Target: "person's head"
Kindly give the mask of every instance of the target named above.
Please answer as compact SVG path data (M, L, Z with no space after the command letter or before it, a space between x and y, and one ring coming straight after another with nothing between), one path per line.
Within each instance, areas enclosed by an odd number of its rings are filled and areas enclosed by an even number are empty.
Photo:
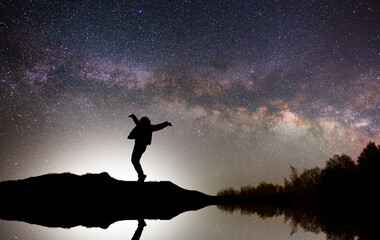
M150 125L151 123L151 122L148 117L142 117L140 120L141 125L146 126Z

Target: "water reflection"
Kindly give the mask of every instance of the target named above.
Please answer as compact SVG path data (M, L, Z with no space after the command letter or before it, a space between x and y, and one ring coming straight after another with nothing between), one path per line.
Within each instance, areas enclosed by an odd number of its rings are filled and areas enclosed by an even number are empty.
M310 204L296 200L292 208L274 206L263 201L252 201L238 204L220 205L217 206L221 213L239 213L242 215L249 215L249 218L244 218L236 214L234 221L226 221L222 224L217 224L217 228L222 232L224 236L217 239L227 239L224 235L230 234L229 231L239 231L242 221L251 222L256 216L264 221L277 218L283 218L287 224L291 226L291 230L286 236L288 237L296 234L299 229L317 234L323 233L327 239L335 240L352 239L376 239L378 226L380 222L377 218L379 214L376 203L368 204L359 209L339 202L329 205ZM189 214L188 209L178 212L178 208L175 208L174 215L165 211L162 215L158 215L157 208L153 218L152 213L144 212L136 212L137 209L127 208L117 214L117 218L102 214L91 214L92 222L83 226L98 228L104 226L103 221L108 219L129 220L137 220L138 223L133 234L131 233L127 239L137 240L141 238L144 228L146 225L144 218L151 219L167 219L166 215L176 216L173 220L167 221L169 225L176 221L179 215ZM78 226L80 222L89 223L88 220L79 221L78 215L74 215L70 218L63 219L58 214L54 218L42 219L37 219L33 218L29 215L21 216L19 219L15 218L7 218L0 212L0 218L5 219L22 221L40 225L45 227L66 228L69 226ZM216 227L201 219L206 217L202 214L203 210L191 211L193 215L200 215L198 219L193 220L204 232L202 236L207 236L207 232ZM3 230L8 227L2 227L0 221L0 240L4 235ZM269 225L269 227L264 224L264 228L272 228L278 231L278 226ZM234 224L236 229L231 229L229 225ZM216 216L216 218L224 219L224 216ZM187 229L192 233L194 233L194 229ZM263 231L263 229L258 228L257 231ZM258 239L268 239L266 237ZM172 226L167 228L174 229ZM189 225L189 223L183 225Z
M100 229L101 233L97 238L91 237L93 239L102 239L103 234L114 231L116 227L122 230L110 236L116 236L107 239L173 239L177 238L186 239L194 239L190 236L197 236L196 239L228 239L234 236L241 236L234 239L245 239L249 238L262 239L332 239L336 240L351 239L377 239L377 228L379 221L375 218L362 213L348 212L343 215L337 215L334 210L313 209L300 203L296 204L294 208L279 208L260 202L251 202L238 205L218 206L219 212L215 211L216 207L208 207L202 210L187 212L180 215L169 221L149 220L147 228L144 219L139 219L119 222L112 225L106 230ZM29 232L49 232L49 238L29 238L33 239L50 239L52 235L67 236L59 239L75 239L71 234L79 230L87 239L86 233L90 233L100 228L88 228L78 227L70 229L39 227L18 222L13 222L13 228L24 231L29 228ZM6 223L0 221L0 238L8 236L3 231L9 231ZM305 231L313 234L306 235ZM77 239L83 239L83 236Z
M296 202L294 208L280 208L258 201L256 202L248 202L236 205L219 205L218 209L222 211L231 213L235 212L239 212L244 215L257 215L262 219L283 216L286 222L290 222L291 229L291 235L297 232L300 228L305 231L317 234L324 233L327 239L332 240L377 239L379 222L378 218L379 214L379 210L374 206L368 206L359 210L342 204L339 208L335 203L328 206L312 205L302 202Z
M369 142L356 161L347 155L335 155L326 162L326 166L322 168L317 167L310 169L305 169L302 173L298 173L297 169L293 167L289 180L285 178L283 186L276 184L264 182L255 187L250 186L242 187L239 191L231 188L221 190L218 195L242 204L218 207L223 210L231 212L239 210L244 214L256 214L263 218L274 216L284 215L285 219L290 220L294 232L299 228L316 233L324 232L328 239L376 239L380 211L378 207L380 197L377 190L380 184L380 145L377 146L374 142ZM248 200L252 201L249 203L241 203Z
M238 214L227 214L218 210L216 206L210 206L197 211L189 211L181 214L170 220L159 220L145 219L147 226L143 228L142 234L139 240L175 240L179 239L184 240L207 240L211 239L226 240L266 239L277 240L302 240L306 239L321 240L326 239L323 233L317 235L313 233L306 233L302 230L297 232L290 236L291 230L288 223L284 224L284 217L282 216L271 218L261 219L256 215L245 216ZM79 226L68 229L64 228L54 228L21 222L0 220L0 239L17 239L40 240L56 239L65 240L80 240L84 239L101 240L105 239L118 240L132 239L139 227L137 219L116 222L106 229L95 227L90 228Z

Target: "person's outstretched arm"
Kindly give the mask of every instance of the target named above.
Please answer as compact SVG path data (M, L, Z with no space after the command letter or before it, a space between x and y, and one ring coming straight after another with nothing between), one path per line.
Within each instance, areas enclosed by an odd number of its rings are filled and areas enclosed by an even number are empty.
M173 126L172 125L171 123L166 121L166 122L161 123L156 125L152 125L152 131L158 131L163 129L169 126Z
M139 121L137 117L133 114L129 115L129 117L131 117L136 125L140 124L139 123Z

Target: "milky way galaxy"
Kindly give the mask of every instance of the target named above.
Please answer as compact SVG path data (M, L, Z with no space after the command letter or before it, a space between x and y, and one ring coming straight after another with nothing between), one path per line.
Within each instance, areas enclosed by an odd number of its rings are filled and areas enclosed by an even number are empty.
M152 144L142 158L142 164L149 181L170 180L181 186L215 194L220 188L250 184L255 185L262 181L281 183L289 174L291 165L301 170L322 165L333 155L345 153L355 158L370 140L380 144L380 10L374 1L124 1L6 1L0 2L0 58L1 119L0 132L0 180L17 179L53 172L68 172L79 173L108 171L112 177L128 180L137 180L130 159L133 143L125 138L133 127L133 121L127 116L133 113L138 117L147 116L155 123L170 121L174 126L154 134Z

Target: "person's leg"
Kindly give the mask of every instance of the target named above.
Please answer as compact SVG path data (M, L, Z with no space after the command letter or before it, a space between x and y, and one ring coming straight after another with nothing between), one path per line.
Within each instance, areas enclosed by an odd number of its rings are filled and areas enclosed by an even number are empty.
M146 147L144 144L143 146L135 145L132 154L132 158L131 160L134 167L139 176L143 176L144 174L144 173L141 166L140 161L141 158L143 153L145 152L146 148Z
M142 219L140 219L138 220L139 224L138 222L138 227L135 231L134 236L133 234L132 240L140 240L140 238L142 234L143 230L146 225L145 221Z

